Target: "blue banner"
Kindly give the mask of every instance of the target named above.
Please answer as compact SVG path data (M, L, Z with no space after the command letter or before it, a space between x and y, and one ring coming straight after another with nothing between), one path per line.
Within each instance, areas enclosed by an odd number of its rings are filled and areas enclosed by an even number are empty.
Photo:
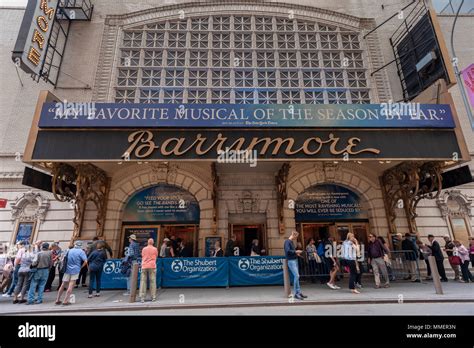
M108 259L104 265L103 270L101 281L101 289L126 289L127 286L126 281L127 277L121 273L121 267L122 259ZM162 259L157 259L157 268L156 279L157 287L161 287L162 277ZM140 279L141 269L140 267L138 278L138 287L140 283Z
M229 265L229 286L242 286L265 285L283 285L283 257L266 256L264 257L228 257Z
M226 287L229 283L229 279L228 262L226 258L222 257L215 257L213 258L168 258L162 259L163 265L163 270L162 287Z
M455 128L449 104L388 103L376 104L252 104L135 104L113 103L81 103L65 102L63 103L45 103L42 108L39 124L39 128L183 128L313 128L442 128Z

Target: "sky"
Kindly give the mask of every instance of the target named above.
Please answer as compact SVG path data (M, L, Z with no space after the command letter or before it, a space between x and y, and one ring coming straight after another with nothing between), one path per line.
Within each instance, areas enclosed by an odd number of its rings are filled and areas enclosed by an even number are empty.
M0 6L26 6L27 2L27 0L0 0Z

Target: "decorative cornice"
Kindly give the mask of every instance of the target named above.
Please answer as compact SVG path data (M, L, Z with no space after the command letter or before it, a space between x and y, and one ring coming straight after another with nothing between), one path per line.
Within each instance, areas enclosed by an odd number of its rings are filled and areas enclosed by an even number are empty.
M11 205L11 213L12 215L11 220L13 221L17 220L22 221L34 221L39 220L40 222L44 221L47 212L49 208L49 200L40 193L38 192L32 192L31 190L26 192L19 195ZM37 208L33 214L26 214L25 209L28 205L33 203L37 203Z

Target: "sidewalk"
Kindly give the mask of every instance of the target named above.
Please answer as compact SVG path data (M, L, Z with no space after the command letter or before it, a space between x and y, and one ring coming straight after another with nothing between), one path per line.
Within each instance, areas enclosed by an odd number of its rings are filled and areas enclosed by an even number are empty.
M442 284L444 295L436 295L432 282L414 283L399 281L392 283L389 289L373 289L373 282L367 279L360 295L351 294L347 286L347 282L340 282L341 290L331 290L326 285L316 284L302 284L303 293L309 297L303 301L296 300L292 304L284 295L283 286L235 287L227 289L223 288L198 288L162 289L158 290L158 301L153 303L148 300L143 304L139 302L129 303L129 297L123 296L124 290L105 290L101 292L101 297L87 298L87 288L74 289L73 293L76 297L76 303L67 307L54 305L56 292L45 293L43 304L29 305L12 303L12 298L0 297L0 314L39 314L70 313L90 311L107 313L113 311L159 309L221 307L279 306L286 305L309 305L352 304L359 303L363 304L413 302L466 302L466 306L472 306L474 315L474 283L466 284L452 281Z

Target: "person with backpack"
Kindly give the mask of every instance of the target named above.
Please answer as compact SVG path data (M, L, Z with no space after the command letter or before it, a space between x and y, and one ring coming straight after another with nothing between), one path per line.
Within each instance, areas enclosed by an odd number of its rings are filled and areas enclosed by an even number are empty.
M105 243L99 241L95 246L94 250L89 254L88 259L89 272L90 276L88 293L89 292L88 298L92 298L93 296L94 282L95 284L95 289L96 293L95 296L98 297L100 296L101 284L101 280L103 268L105 263L107 259L107 255L105 247Z
M134 264L138 262L141 255L139 245L135 234L131 234L129 237L129 244L126 255L123 261L127 267L126 266L125 272L127 279L127 291L124 295L129 297L131 289L131 270ZM137 284L134 284L136 289Z
M58 305L62 303L63 305L71 305L70 299L75 283L79 276L80 271L83 266L87 266L87 257L85 253L82 249L82 242L77 240L74 244L74 248L68 250L65 256L63 266L64 277L63 278L63 282L59 289L55 304ZM65 298L63 302L60 300L62 295L64 291L64 288L67 288Z

